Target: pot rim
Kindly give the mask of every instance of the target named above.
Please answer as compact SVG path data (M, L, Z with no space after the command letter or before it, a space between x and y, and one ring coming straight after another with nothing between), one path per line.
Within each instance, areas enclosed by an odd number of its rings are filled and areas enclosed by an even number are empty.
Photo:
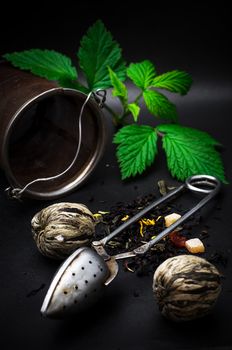
M59 189L47 192L37 191L26 189L24 193L28 197L39 199L55 199L71 192L83 184L90 175L102 156L106 141L106 126L104 120L104 115L96 102L92 99L90 99L87 104L90 109L94 112L98 126L100 135L93 153L88 163L79 175L69 183ZM56 87L45 91L30 99L21 106L12 117L6 129L3 140L2 151L2 165L7 179L11 186L15 188L21 188L22 186L15 177L12 171L9 163L8 152L9 140L11 135L11 131L14 124L24 111L34 103L42 100L45 98L53 96L57 94L63 94L69 96L79 96L85 100L86 96L83 92L70 88Z

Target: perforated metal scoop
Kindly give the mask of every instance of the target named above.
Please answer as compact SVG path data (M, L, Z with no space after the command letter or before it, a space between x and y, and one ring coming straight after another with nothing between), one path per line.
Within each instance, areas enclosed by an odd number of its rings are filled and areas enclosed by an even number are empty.
M144 254L154 245L180 225L202 207L219 192L220 186L220 182L214 177L206 175L196 175L187 179L185 183L165 196L153 202L134 216L125 222L113 232L101 240L92 242L92 248L84 247L77 250L65 260L54 277L45 298L40 312L45 316L55 318L75 313L84 309L98 299L104 289L104 286L108 285L115 277L118 272L118 265L116 260ZM112 256L107 254L104 247L110 240L130 225L139 219L152 209L179 193L186 189L204 195L203 199L173 224L164 230L152 240L132 251Z

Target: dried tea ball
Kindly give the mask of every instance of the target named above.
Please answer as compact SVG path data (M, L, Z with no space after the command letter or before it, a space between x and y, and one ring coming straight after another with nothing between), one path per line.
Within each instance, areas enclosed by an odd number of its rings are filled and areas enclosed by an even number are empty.
M220 279L220 275L215 266L204 259L197 256L189 255L179 255L166 260L155 270L153 281L153 291L161 312L166 318L176 321L183 321L192 320L208 314L214 305L221 291Z
M40 211L33 217L31 222L33 237L40 252L46 256L55 259L63 259L70 255L73 251L82 246L89 244L93 236L95 229L95 220L93 215L89 209L85 205L77 203L57 203L49 206Z

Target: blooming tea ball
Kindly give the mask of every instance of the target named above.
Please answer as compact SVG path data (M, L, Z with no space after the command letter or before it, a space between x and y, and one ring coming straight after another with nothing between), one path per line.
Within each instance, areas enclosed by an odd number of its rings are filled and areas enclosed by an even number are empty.
M64 259L72 253L76 249L89 244L95 231L95 219L92 213L84 204L76 203L69 203L61 203L50 205L39 212L33 217L31 222L33 237L40 252L46 256L55 259Z
M183 321L192 320L203 316L209 313L216 302L221 290L220 275L215 266L204 259L197 256L189 255L179 255L166 260L155 270L153 281L153 291L155 298L158 302L159 308L162 314L169 319L176 321Z

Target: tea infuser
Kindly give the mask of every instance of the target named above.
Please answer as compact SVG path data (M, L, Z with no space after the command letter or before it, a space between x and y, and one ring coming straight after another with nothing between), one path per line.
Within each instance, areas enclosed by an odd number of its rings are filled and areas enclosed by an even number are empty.
M100 240L92 242L92 248L86 247L79 248L70 256L63 263L54 277L43 302L41 310L42 315L53 318L65 316L79 311L92 304L99 296L104 289L116 276L118 272L118 265L116 260L133 257L144 254L157 243L180 225L202 207L219 192L221 185L218 179L212 176L206 175L196 175L189 178L180 186L166 195L154 201L120 226L107 236ZM188 190L193 193L203 194L204 196L199 202L174 223L148 242L131 251L111 256L105 251L104 246L114 237L124 230L130 225L138 220L155 207L163 203L184 190Z
M82 139L82 118L85 107L92 96L93 96L95 100L100 108L103 108L106 98L106 90L98 89L99 90L89 92L89 93L86 97L81 107L81 108L78 119L78 141L77 148L76 152L72 161L67 168L60 173L56 175L42 178L38 178L29 182L23 188L15 187L17 188L11 187L11 186L5 189L5 191L10 198L20 200L24 192L31 186L36 183L43 182L52 181L56 180L64 175L72 168L76 161L80 152Z

